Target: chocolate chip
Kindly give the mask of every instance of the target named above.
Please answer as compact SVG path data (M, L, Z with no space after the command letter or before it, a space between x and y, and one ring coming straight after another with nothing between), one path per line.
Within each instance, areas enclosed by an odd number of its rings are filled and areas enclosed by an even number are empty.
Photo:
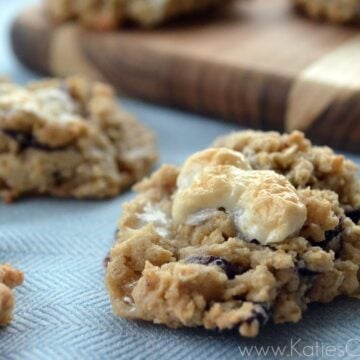
M353 222L353 223L357 224L360 220L360 208L346 212L346 216L350 218Z
M14 140L18 143L20 150L21 151L22 151L28 148L33 148L44 151L50 151L48 152L62 150L66 147L60 146L62 147L51 147L36 140L36 138L30 133L28 133L23 131L4 129L2 131L5 135Z
M242 274L245 270L241 267L231 263L224 259L220 257L214 256L204 255L206 256L192 256L188 257L185 261L187 263L192 263L210 266L217 266L221 268L226 274L229 279L233 279L236 275Z

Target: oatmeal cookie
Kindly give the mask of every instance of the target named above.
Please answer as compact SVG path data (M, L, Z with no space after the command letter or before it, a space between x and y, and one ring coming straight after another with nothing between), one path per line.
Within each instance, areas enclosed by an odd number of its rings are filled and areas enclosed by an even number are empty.
M24 277L22 272L13 268L10 265L6 264L4 265L0 265L0 326L8 324L12 319L12 313L15 301L14 296L12 289L13 288L21 284L22 284Z
M70 77L64 80L57 79L41 81L22 87L6 81L0 82L0 197L9 202L24 194L82 198L100 198L114 196L144 176L150 169L157 157L154 135L147 129L119 107L112 88L102 83L94 83L80 77Z
M106 0L102 1L94 0L48 0L48 9L51 16L58 21L64 21L74 19L78 19L83 25L100 30L109 30L119 27L125 21L129 20L135 22L144 27L151 27L162 23L172 18L187 14L204 10L209 8L226 4L233 0L132 0Z
M241 152L225 148L212 148L195 154L189 158L181 168L165 165L150 177L136 185L137 197L125 205L118 229L116 242L107 260L106 283L114 312L120 316L131 319L141 319L174 327L186 326L191 327L202 326L208 329L237 329L242 336L254 337L269 320L276 323L298 322L310 302L330 302L338 295L359 296L360 237L359 214L355 206L359 196L359 184L355 177L355 165L343 159L338 160L329 149L323 149L328 163L321 168L321 156L300 133L285 135L261 133L262 138L269 136L272 141L258 141L258 151ZM308 154L302 158L310 164L304 168L310 172L312 181L296 183L297 176L289 176L296 159L301 157L298 152ZM227 137L216 141L229 145ZM344 186L352 183L353 194ZM326 170L332 171L332 181L327 176ZM242 134L232 135L233 141ZM276 146L277 142L283 143L282 147Z
M280 174L285 176L296 188L303 189L307 187L318 189L331 190L338 195L341 206L347 210L351 211L360 207L360 184L357 176L358 166L346 158L342 155L336 154L331 148L324 146L313 146L311 142L306 138L302 132L296 131L289 134L280 134L276 132L249 131L233 132L234 133L220 137L213 143L213 147L225 147L242 153L246 158L254 169L273 170Z
M332 22L336 23L340 23L359 22L360 18L360 0L294 0L295 6L299 9L307 14L313 18L326 19Z

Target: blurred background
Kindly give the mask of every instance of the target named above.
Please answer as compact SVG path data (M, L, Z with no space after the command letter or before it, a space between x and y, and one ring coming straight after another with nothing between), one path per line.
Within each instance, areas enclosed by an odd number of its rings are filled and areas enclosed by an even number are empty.
M301 127L313 123L308 132L316 143L332 145L344 151L352 151L351 158L359 162L360 141L359 40L357 28L312 21L293 11L291 0L267 0L237 1L228 8L195 18L179 20L151 31L131 25L123 29L102 33L80 29L74 24L54 25L42 11L28 12L27 8L40 2L33 0L0 1L0 73L22 84L42 78L42 74L31 69L41 70L43 74L65 75L72 72L84 72L111 82L118 88L123 106L157 133L160 156L159 163L181 164L191 153L209 146L216 136L247 127L284 130L289 104L296 116L291 119ZM331 304L311 306L301 325L267 326L257 339L242 339L235 333L208 332L198 329L181 329L174 331L161 326L127 321L113 316L104 284L103 259L113 243L115 225L124 202L132 198L133 194L129 192L117 198L102 202L52 199L48 198L24 199L10 206L0 203L0 257L26 272L25 284L16 290L17 304L14 323L0 331L0 358L9 359L184 359L235 359L239 357L238 345L289 345L289 339L301 339L303 346L314 345L314 339L325 345L345 344L359 324L358 303L354 300L342 299Z
M161 158L161 162L175 163L180 164L188 156L195 151L207 147L213 140L217 136L228 132L239 127L237 125L220 123L215 118L208 118L161 106L154 105L147 102L136 100L127 96L123 96L121 100L126 109L135 114L139 120L146 124L156 132L160 149ZM1 76L6 76L17 82L24 84L32 80L40 79L43 76L37 72L32 71L21 63L13 53L11 43L11 25L13 24L15 17L30 6L42 4L42 1L32 0L15 0L5 4L0 3L0 72ZM37 43L30 44L30 53L34 54ZM64 53L66 56L66 49Z
M325 7L320 1L308 6L312 15L317 14L321 19L312 19L294 7L294 3L312 4L308 1L290 0L225 0L219 3L225 5L196 14L169 19L159 26L149 27L138 26L145 19L134 11L121 24L106 7L94 2L95 10L86 12L81 18L81 23L69 21L74 17L62 1L63 7L54 7L52 18L44 6L32 7L37 2L16 0L3 6L2 21L4 54L0 70L13 76L15 80L23 81L34 75L23 68L18 69L18 62L42 75L60 76L81 73L92 78L109 82L123 95L172 108L212 117L221 121L255 129L284 131L301 130L316 144L327 145L343 151L360 152L360 37L357 26L347 18L352 5L335 6L324 0ZM17 62L11 53L8 40L10 23L15 16L10 38ZM175 4L173 12L179 11ZM325 21L328 16L332 21Z
M2 76L7 76L17 82L24 83L37 76L36 75L22 66L16 61L11 48L10 39L10 30L11 24L16 15L18 15L19 11L28 5L40 3L38 2L40 1L17 0L5 3L0 5L1 6L0 19L0 72Z

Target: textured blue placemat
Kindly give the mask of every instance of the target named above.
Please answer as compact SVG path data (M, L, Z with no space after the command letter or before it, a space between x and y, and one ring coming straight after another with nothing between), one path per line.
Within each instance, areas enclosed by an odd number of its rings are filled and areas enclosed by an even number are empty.
M281 357L310 359L340 358L343 351L351 359L360 358L360 303L354 300L339 300L332 304L311 306L302 323L295 325L267 326L257 339L242 339L234 332L209 332L199 329L187 329L171 330L164 327L140 322L130 322L113 317L103 282L104 272L101 261L113 243L114 231L122 203L134 195L128 193L114 200L97 202L47 199L27 199L9 206L0 204L0 260L9 262L25 271L26 277L25 284L16 290L17 300L15 319L12 325L0 331L0 359L171 359L178 360L186 358L200 360L204 359L277 358ZM208 121L202 118L128 100L124 104L158 133L161 156L161 161L179 164L191 153L208 145L214 137L231 130L234 126ZM16 0L11 2L0 0L0 72L9 74L18 81L23 82L32 77L31 73L21 68L10 55L5 39L9 19L20 6L30 1Z

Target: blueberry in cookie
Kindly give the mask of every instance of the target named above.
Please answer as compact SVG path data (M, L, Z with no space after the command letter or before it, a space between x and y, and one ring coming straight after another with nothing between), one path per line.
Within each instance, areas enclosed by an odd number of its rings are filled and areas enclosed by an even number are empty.
M107 261L106 282L114 313L129 319L141 319L173 327L185 326L190 327L202 326L208 329L237 329L242 336L254 337L269 320L277 323L298 322L311 302L329 302L339 295L359 296L360 230L357 220L360 203L360 185L355 164L325 147L315 147L299 132L284 134L249 131L231 134L216 140L213 147L190 156L181 168L165 165L151 176L136 185L137 197L124 206L116 241Z
M157 157L154 135L119 106L112 89L105 84L89 81L81 77L70 77L64 80L57 79L40 81L24 87L5 81L0 82L0 199L10 202L22 195L49 195L61 197L90 198L113 197L147 174Z

